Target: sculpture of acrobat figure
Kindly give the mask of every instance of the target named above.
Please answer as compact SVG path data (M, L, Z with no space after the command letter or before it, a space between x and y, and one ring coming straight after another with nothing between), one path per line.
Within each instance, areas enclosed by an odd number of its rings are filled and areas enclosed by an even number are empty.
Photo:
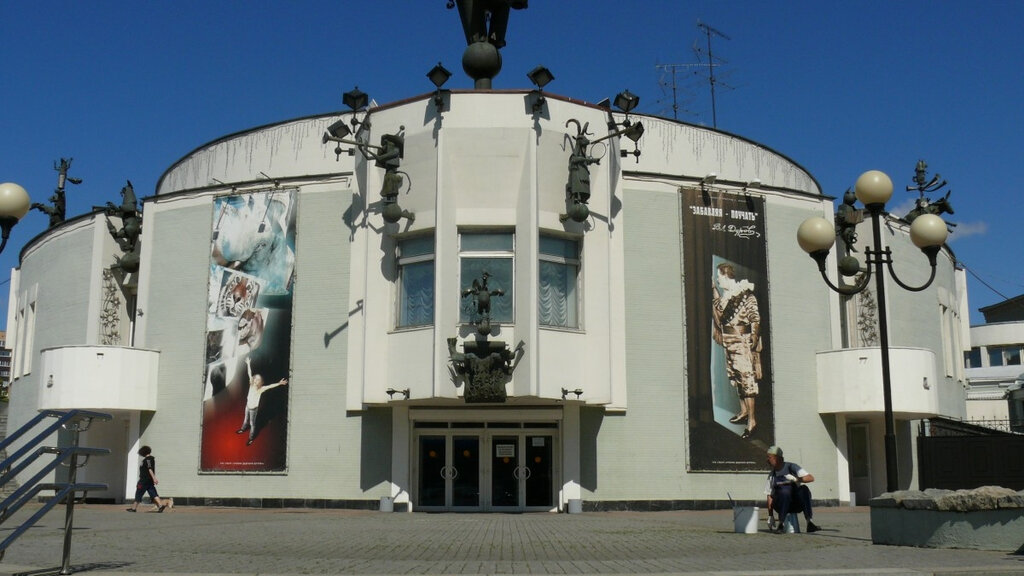
M943 213L953 214L954 210L949 200L951 190L946 193L944 197L933 201L924 196L926 192L935 192L946 186L947 181L943 180L941 175L937 174L929 181L927 177L927 163L923 160L919 160L915 168L914 185L907 186L907 191L917 191L920 195L915 201L915 207L903 218L908 222L912 222L919 216L923 214L933 214L941 217ZM948 222L947 225L955 225Z
M404 138L400 132L396 134L384 134L381 138L381 144L377 153L371 153L371 157L375 160L376 166L384 168L385 172L381 192L383 208L382 214L386 222L395 223L404 217L411 221L415 219L415 214L399 207L397 199L403 182L403 177L399 172L400 164L404 148Z
M476 312L482 318L478 323L477 332L485 336L491 332L490 319L490 300L491 296L504 296L504 291L500 289L490 290L487 285L490 274L484 270L480 279L473 279L472 287L462 291L462 297L473 295L476 303Z
M848 189L844 195L843 202L838 208L835 215L835 224L837 233L843 240L847 255L850 252L856 252L855 244L857 240L857 225L864 220L863 212L855 207L856 197L852 189Z
M69 181L73 184L79 184L83 181L78 178L70 178L66 175L69 171L73 158L61 158L59 163L55 162L54 169L59 173L58 180L58 185L54 193L49 199L50 205L39 203L32 203L31 208L46 213L49 217L49 228L52 228L64 222L66 211L65 182Z
M123 224L119 230L108 218L106 222L108 231L125 255L118 258L115 267L120 268L126 272L133 272L138 270L140 249L139 240L141 233L142 220L136 196L131 182L127 181L126 185L121 190L122 202L119 206L107 201L105 206L93 208L104 211L107 216L118 216Z

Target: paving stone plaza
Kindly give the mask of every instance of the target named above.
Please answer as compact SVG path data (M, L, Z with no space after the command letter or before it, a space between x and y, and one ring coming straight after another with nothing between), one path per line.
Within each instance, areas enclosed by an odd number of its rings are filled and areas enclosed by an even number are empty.
M824 530L815 534L769 535L763 509L758 534L735 534L732 510L651 512L587 512L580 514L472 514L384 513L375 511L182 507L160 514L143 509L137 514L125 513L124 506L88 504L76 506L70 565L73 572L94 576L136 574L788 574L885 574L889 575L1024 574L1024 555L990 551L916 548L875 545L871 542L869 508L821 508L814 517ZM0 565L0 574L53 574L61 567L64 511L56 508L10 547Z

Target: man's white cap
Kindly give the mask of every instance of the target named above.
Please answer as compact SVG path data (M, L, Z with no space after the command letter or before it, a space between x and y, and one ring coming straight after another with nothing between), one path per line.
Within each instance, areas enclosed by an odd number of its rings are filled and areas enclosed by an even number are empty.
M783 457L783 451L780 447L776 445L771 445L767 450L767 454L777 456L781 458Z

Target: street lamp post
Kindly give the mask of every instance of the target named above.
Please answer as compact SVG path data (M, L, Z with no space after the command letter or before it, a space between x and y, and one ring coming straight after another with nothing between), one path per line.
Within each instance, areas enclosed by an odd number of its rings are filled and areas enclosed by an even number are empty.
M2 241L0 241L0 253L5 247L13 227L30 209L31 201L29 195L23 187L13 182L0 183L0 229L2 229Z
M887 247L882 249L881 221L885 213L885 203L890 199L893 189L891 179L883 172L872 170L861 175L855 185L856 198L863 203L871 219L874 247L867 247L864 251L868 268L861 270L855 258L849 255L840 260L840 272L847 277L865 272L854 285L834 285L826 271L826 258L835 242L836 226L823 217L812 217L802 222L797 233L798 243L817 263L822 277L830 289L848 297L866 289L873 273L875 278L882 371L885 430L885 451L887 491L892 492L899 489L895 428L892 401L886 300L883 264L898 286L906 290L917 292L929 287L936 276L936 257L948 235L947 224L936 214L923 214L915 218L910 229L911 240L928 258L931 270L928 280L921 286L909 286L899 279L893 268L891 250Z

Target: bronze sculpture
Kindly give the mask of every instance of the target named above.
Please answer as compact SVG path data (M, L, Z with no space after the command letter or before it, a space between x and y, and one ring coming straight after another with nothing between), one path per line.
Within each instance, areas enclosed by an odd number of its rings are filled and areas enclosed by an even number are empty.
M52 228L64 222L66 210L65 183L69 181L73 184L79 184L83 181L78 178L70 178L67 174L69 170L73 159L71 158L61 158L58 164L56 161L53 168L58 172L58 185L54 193L49 199L50 205L39 203L33 203L30 208L46 213L49 217L49 228Z
M94 207L94 210L102 210L108 217L106 223L109 232L124 254L120 257L116 257L114 267L129 273L137 271L139 267L140 250L139 239L141 234L142 220L138 206L138 202L131 182L127 181L126 185L121 190L122 201L119 206L108 201L104 207ZM110 220L108 216L116 216L120 218L122 226L119 230Z
M471 287L462 291L462 298L472 295L475 301L477 314L481 319L477 321L478 327L478 333L485 336L491 332L490 317L490 300L491 296L504 296L504 291L500 289L491 290L488 286L488 279L490 275L487 271L483 271L480 279L474 279Z

